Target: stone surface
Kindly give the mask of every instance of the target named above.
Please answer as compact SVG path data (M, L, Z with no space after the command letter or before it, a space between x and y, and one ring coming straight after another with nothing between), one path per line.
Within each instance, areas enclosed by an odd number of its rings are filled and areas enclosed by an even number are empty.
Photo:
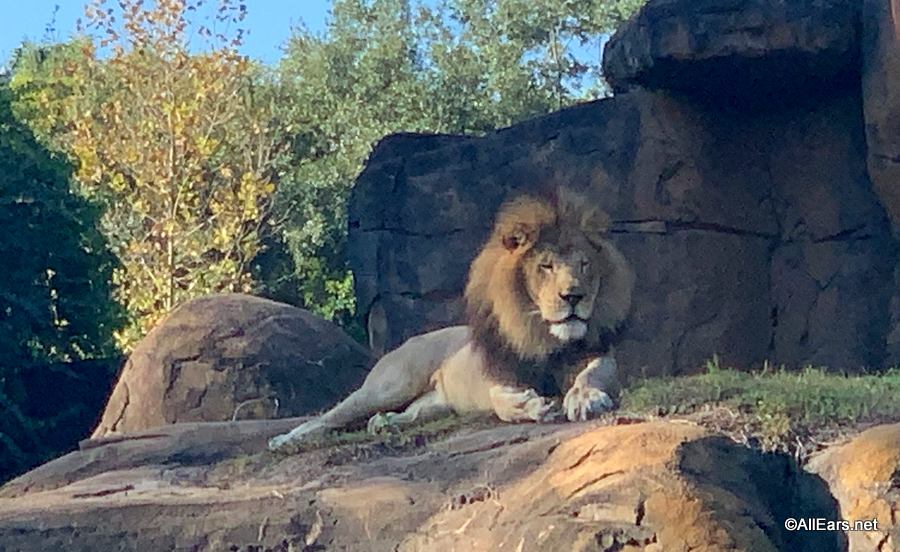
M895 225L900 227L900 6L890 0L864 0L863 7L862 75L863 96L868 148L868 167L873 183Z
M896 248L887 218L866 173L865 135L859 91L841 89L783 109L742 111L720 109L663 93L638 89L606 100L580 105L479 138L398 135L381 141L354 188L350 203L350 255L361 312L370 313L374 349L390 349L411 335L462 321L461 295L468 265L488 233L494 213L505 198L561 182L592 194L614 219L612 237L632 263L638 276L633 314L617 350L622 368L630 374L673 374L696 371L715 353L737 367L757 366L765 360L794 366L812 363L847 370L883 366L900 360L887 346Z
M346 550L393 551L470 550L474 551L609 550L658 552L671 550L828 552L845 549L843 534L784 531L785 516L835 518L837 509L823 481L800 470L790 458L754 452L690 423L658 422L600 426L595 423L552 425L507 425L484 429L460 430L445 438L397 449L377 444L336 447L284 458L265 453L246 455L282 429L285 420L177 425L87 447L7 485L0 493L0 550L94 550Z
M205 296L180 306L136 345L117 382L94 437L130 432L184 421L216 421L251 418L296 416L316 412L337 402L362 382L371 363L370 354L332 323L299 308L241 294Z
M634 85L687 92L718 101L751 100L755 102L783 102L787 96L815 93L818 89L855 79L858 74L858 38L859 3L840 0L652 0L615 33L606 48L603 65L605 78L620 92Z
M896 0L864 0L862 24L862 94L868 151L868 171L876 191L893 223L894 236L900 236L900 6ZM888 347L893 357L900 356L900 264L895 269L896 292L892 301L892 330L888 337Z
M860 520L878 520L878 530L849 532L849 552L877 551L882 552L900 552L900 424L880 426L867 430L844 445L830 448L811 460L809 468L825 479L839 504L842 519L853 521Z

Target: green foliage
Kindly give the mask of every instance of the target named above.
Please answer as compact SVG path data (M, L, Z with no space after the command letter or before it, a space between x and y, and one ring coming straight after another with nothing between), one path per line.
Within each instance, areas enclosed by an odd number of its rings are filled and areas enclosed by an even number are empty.
M322 35L296 30L275 77L271 79L238 55L241 30L224 37L194 24L186 15L202 1L163 0L147 5L131 0L107 8L109 1L95 0L86 8L89 34L65 44L27 49L14 68L15 110L47 147L64 153L75 163L77 190L103 206L102 230L122 265L114 274L116 295L131 320L118 339L127 347L175 305L196 295L219 291L251 291L303 305L355 332L352 276L346 262L346 199L374 143L391 133L403 131L478 134L605 93L599 71L601 37L639 5L638 0L447 0L439 4L412 0L335 0L327 31ZM245 13L241 5L226 1L216 15L217 21L238 24ZM209 40L203 54L189 44L191 36Z
M408 0L335 0L326 33L320 36L300 29L292 36L280 68L278 119L291 146L279 169L280 184L275 206L283 243L295 261L294 275L304 305L330 318L349 323L353 316L352 278L346 263L346 201L350 190L374 144L388 133L405 132L479 134L586 99L606 94L599 76L599 39L641 3L635 0L490 0L448 0L439 5ZM584 61L575 49L585 44L597 44L597 57Z
M188 15L200 2L161 0L146 8L139 0L126 0L107 10L102 0L89 5L86 13L91 29L104 38L98 42L86 38L60 48L43 49L16 68L12 85L22 96L21 112L38 133L77 163L75 177L83 194L103 204L102 228L122 266L113 275L116 296L130 316L130 324L116 335L120 344L127 348L149 330L159 319L183 301L212 292L253 290L252 261L260 250L274 187L271 164L278 143L270 124L272 97L259 72L236 51L241 36L214 35L202 27L196 31L210 40L208 52L191 53ZM215 18L221 23L238 23L244 11L224 1ZM106 48L106 56L98 55L96 48Z
M737 415L746 417L757 432L765 449L783 448L786 442L795 435L807 433L817 428L847 426L869 422L900 420L900 369L880 374L847 376L810 368L797 372L767 369L752 374L718 367L718 362L711 362L712 369L703 374L673 378L653 378L637 382L622 394L622 408L626 410L667 414L691 414L713 405L728 408Z
M109 282L115 261L96 225L100 214L98 207L71 192L69 186L70 167L64 159L50 153L38 144L29 129L14 119L11 109L11 95L8 87L0 86L0 223L4 230L0 242L0 256L4 261L0 314L0 364L7 366L29 359L45 362L104 356L112 352L111 333L119 321L116 308L111 310Z
M111 335L121 322L120 312L111 296L110 281L115 261L97 227L99 208L70 191L69 180L71 169L65 160L48 152L35 139L30 130L15 118L11 109L12 95L5 83L0 82L0 228L0 257L4 260L0 282L0 458L0 478L43 460L55 451L44 442L45 430L62 421L72 422L62 403L50 417L38 419L27 405L41 400L42 390L33 388L27 383L46 376L37 372L46 369L47 364L105 357L115 353Z

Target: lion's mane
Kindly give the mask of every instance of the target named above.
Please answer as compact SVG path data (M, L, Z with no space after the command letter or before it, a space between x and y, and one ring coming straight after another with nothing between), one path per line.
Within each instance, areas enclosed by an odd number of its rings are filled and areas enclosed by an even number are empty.
M524 365L541 366L567 356L606 352L611 338L626 317L631 305L634 277L632 271L624 257L608 239L609 216L593 205L583 196L561 187L549 197L520 196L504 204L498 212L492 233L471 265L465 293L468 323L475 346L485 355L489 369L496 376L510 375ZM534 262L533 258L524 254L530 246L541 241L561 248L575 242L579 235L590 244L591 270L603 272L585 338L575 343L564 343L552 336L528 292L523 273L523 263Z

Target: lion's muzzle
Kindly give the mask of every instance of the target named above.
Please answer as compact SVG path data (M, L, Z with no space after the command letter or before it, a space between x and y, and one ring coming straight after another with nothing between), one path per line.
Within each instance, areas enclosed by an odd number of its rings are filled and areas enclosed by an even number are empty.
M563 320L556 322L549 322L549 330L552 335L561 341L566 342L582 339L586 335L587 329L587 322L573 314Z

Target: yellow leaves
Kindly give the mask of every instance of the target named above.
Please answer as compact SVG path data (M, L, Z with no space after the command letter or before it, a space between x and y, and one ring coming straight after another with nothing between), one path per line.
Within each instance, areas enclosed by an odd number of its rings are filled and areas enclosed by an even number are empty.
M117 335L120 344L128 345L176 304L194 296L225 290L251 290L250 264L259 248L258 227L276 187L267 175L272 169L272 114L253 104L253 66L225 43L205 53L192 53L187 43L184 0L161 0L151 3L122 0L114 23L105 10L95 10L89 18L100 30L112 28L110 47L102 59L95 59L94 45L86 41L63 66L54 84L65 78L65 89L45 84L48 79L31 83L38 119L76 162L78 185L103 199L106 207L102 223L106 237L119 259L120 267L113 275L116 297L132 316L133 324Z
M80 164L76 173L76 178L84 185L96 184L101 181L102 173L102 166L96 153L86 148L79 148L76 146L76 155L80 160ZM77 149L82 151L80 156L77 152Z
M125 191L126 187L126 183L124 177L119 173L114 173L110 179L109 185L112 191L117 193L121 193Z
M232 229L222 226L214 230L214 237L212 245L217 249L222 250L227 248L233 240L232 235Z
M209 157L216 151L220 144L220 141L214 138L205 135L203 136L199 136L195 141L194 146L196 149L198 154L204 158ZM224 177L230 179L230 175Z

